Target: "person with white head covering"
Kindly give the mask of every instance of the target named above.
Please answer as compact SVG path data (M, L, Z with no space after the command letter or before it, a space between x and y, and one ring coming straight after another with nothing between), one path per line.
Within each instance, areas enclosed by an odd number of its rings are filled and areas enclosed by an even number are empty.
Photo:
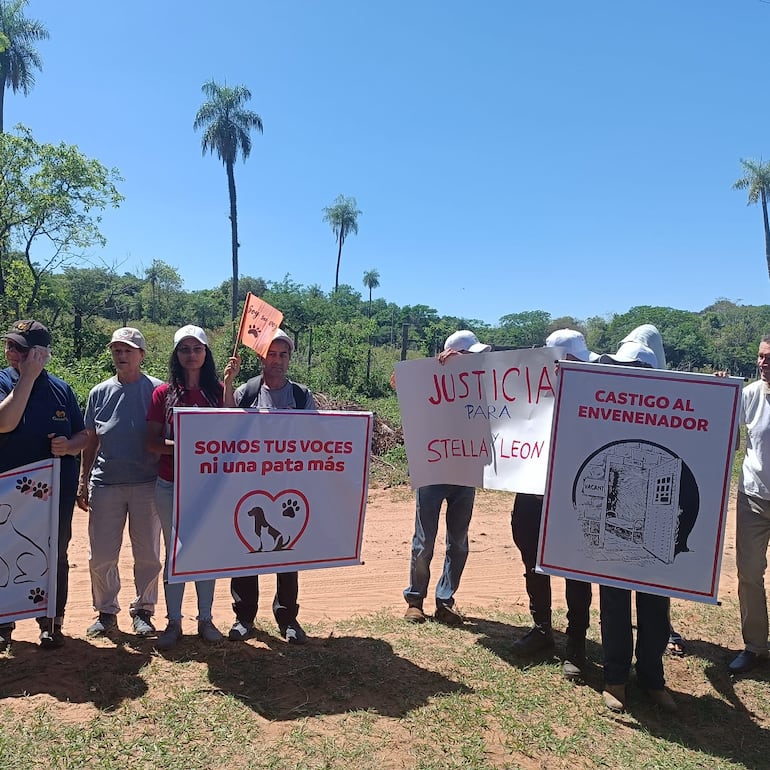
M651 324L642 324L634 329L621 341L621 345L625 343L640 343L653 351L656 361L654 368L663 369L667 368L665 352L661 335L657 328Z
M514 642L512 648L515 655L530 656L552 649L555 645L552 629L552 606L551 581L549 576L535 571L538 543L542 514L543 495L516 493L511 517L511 524L513 539L520 553L525 569L525 585L529 599L529 607L534 625L525 635ZM567 605L567 642L562 670L565 678L575 681L581 677L586 658L586 635L590 620L590 607L592 596L591 583L566 578L565 594ZM546 348L563 348L565 360L587 362L596 356L588 350L583 333L570 329L559 329L550 334L546 341Z
M173 549L172 536L174 461L173 408L194 406L207 407L234 406L233 381L240 368L240 359L236 355L230 358L224 372L223 383L218 380L213 356L208 344L208 337L203 329L194 325L187 325L175 331L174 346L170 357L168 381L154 389L147 415L147 450L160 455L155 492L155 499L165 545L167 564ZM185 583L164 583L168 624L155 643L156 649L164 651L172 648L182 639L182 607ZM212 643L220 641L224 638L212 621L212 610L215 586L215 580L200 580L195 582L198 603L197 632L204 641Z

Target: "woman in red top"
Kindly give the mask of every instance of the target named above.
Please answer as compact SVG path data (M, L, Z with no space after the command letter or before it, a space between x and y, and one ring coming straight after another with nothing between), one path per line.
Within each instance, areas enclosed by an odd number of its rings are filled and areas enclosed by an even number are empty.
M238 356L230 358L224 372L224 382L219 382L206 334L200 327L188 325L179 329L174 336L174 349L170 357L168 381L155 389L147 416L147 449L160 455L159 474L156 484L156 501L166 548L166 567L172 545L171 538L174 470L173 459L174 445L172 417L174 407L200 406L205 407L235 406L232 383L241 368ZM185 584L163 582L167 609L168 625L156 642L156 649L167 650L175 646L182 637L182 603ZM214 643L223 639L222 635L212 622L212 609L215 580L195 581L198 606L198 634L203 640Z

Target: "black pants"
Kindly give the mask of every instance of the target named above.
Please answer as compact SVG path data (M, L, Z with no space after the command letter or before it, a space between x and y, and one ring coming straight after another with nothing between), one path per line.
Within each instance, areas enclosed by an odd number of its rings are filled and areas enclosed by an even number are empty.
M276 573L277 588L272 607L274 616L279 627L284 628L297 619L299 608L297 601L298 597L298 572ZM238 620L247 624L252 624L257 614L259 597L259 575L251 575L231 579L231 593L233 600L233 609Z
M511 519L513 540L520 552L525 569L525 583L530 605L530 611L535 625L551 628L551 604L552 598L550 576L535 572L543 500L541 496L529 494L516 494ZM592 590L590 583L570 579L566 579L567 627L567 635L576 638L584 637L590 623L590 609Z

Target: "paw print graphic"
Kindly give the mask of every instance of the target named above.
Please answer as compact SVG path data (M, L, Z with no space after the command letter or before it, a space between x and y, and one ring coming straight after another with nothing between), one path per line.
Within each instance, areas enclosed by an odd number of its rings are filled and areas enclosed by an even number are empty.
M16 481L16 488L23 494L29 493L32 487L32 480L28 477L24 476Z
M35 588L30 591L28 597L30 601L34 604L38 604L45 601L46 592L40 588Z
M248 328L246 333L256 337L254 338L258 337L262 330L255 324L249 324Z
M50 489L47 483L41 482L36 482L34 486L32 491L33 497L38 498L42 500L47 500L50 493Z
M293 499L289 498L282 505L282 515L285 517L294 518L300 510L299 506L299 502Z

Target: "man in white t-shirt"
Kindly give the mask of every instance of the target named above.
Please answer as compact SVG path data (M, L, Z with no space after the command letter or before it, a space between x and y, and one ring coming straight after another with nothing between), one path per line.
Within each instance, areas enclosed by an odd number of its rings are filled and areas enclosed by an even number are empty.
M745 648L729 665L730 673L743 674L768 660L768 614L764 578L767 565L767 551L770 540L770 463L766 461L770 458L770 335L765 335L760 342L757 361L760 379L744 388L741 401L741 423L747 427L747 445L739 482L736 527L736 555L742 632Z

